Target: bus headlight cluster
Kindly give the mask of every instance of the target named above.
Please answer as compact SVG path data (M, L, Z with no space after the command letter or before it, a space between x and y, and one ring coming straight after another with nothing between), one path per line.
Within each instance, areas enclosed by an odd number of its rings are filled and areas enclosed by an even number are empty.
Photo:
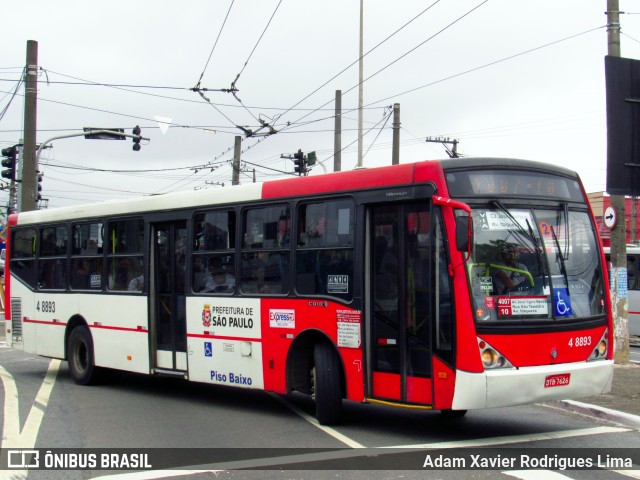
M485 369L506 368L513 368L513 365L502 355L498 351L483 340L478 338L478 346L480 351L480 355Z
M594 349L589 359L590 360L598 360L605 359L607 354L608 348L608 328L604 333Z

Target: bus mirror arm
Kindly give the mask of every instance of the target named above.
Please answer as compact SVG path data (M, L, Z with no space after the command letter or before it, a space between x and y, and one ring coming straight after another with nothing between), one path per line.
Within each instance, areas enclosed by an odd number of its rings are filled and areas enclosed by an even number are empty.
M456 216L456 246L459 252L465 252L462 262L454 266L450 262L449 267L449 276L453 278L455 268L456 268L464 264L470 259L471 253L471 246L473 243L473 225L471 215Z
M467 252L462 262L454 267L452 264L449 264L449 276L453 277L455 268L465 263L470 259L471 253L471 247L473 243L473 225L471 215L471 208L466 204L462 202L435 195L432 198L433 203L437 205L449 207L456 209L462 210L468 214L456 217L456 246L459 252Z

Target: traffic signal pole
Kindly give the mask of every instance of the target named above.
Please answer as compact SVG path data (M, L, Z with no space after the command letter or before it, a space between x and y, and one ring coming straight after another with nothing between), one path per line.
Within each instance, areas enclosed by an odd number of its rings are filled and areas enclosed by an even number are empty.
M614 324L614 347L615 363L629 363L628 299L627 295L628 287L626 249L626 208L624 195L610 195L610 205L615 211L618 221L611 230L610 240L612 269L611 282L611 294L612 312ZM608 56L621 57L620 38L619 0L607 0L607 18Z
M38 63L38 43L32 39L27 42L27 51L25 75L25 98L24 121L24 135L22 157L23 161L20 163L21 173L21 184L20 193L17 207L18 211L27 211L36 210L36 150L37 108L37 85Z

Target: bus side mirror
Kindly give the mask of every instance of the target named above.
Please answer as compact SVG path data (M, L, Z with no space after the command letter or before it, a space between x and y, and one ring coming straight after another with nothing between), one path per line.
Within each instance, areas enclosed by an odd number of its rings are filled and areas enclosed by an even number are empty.
M470 252L470 246L472 241L473 235L473 227L472 220L470 215L465 215L456 217L456 246L459 252Z

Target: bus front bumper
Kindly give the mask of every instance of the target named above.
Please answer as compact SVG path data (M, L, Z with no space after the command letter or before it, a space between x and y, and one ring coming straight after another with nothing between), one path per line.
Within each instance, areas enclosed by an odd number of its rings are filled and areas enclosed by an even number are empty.
M457 370L455 392L452 405L453 410L465 410L512 406L555 400L576 399L606 393L611 389L614 362L607 360L600 361L530 367L515 369L503 369L489 370L482 373L471 373Z

